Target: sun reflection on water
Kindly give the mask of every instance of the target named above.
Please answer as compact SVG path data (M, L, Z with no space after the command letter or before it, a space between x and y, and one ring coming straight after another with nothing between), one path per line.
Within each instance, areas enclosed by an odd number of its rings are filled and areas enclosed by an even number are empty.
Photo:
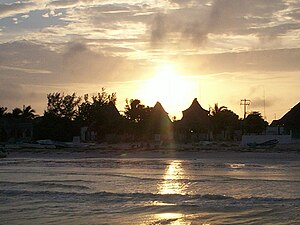
M183 166L182 161L177 160L170 161L165 170L162 181L158 185L158 193L164 195L168 195L172 194L179 195L184 195L188 194L189 181L188 176ZM179 210L181 208L175 207L173 211L173 206L177 206L177 202L172 200L167 201L153 201L152 204L156 206L161 206L164 212L158 213L153 215L154 222L150 224L161 224L184 225L189 225L194 223L190 222L195 219L195 215ZM204 223L199 224L206 225L210 224Z
M167 167L164 174L163 181L158 184L158 190L160 194L177 194L184 195L186 194L187 184L184 180L186 179L186 177L184 169L183 169L181 161L178 160L174 160L170 162L170 163Z

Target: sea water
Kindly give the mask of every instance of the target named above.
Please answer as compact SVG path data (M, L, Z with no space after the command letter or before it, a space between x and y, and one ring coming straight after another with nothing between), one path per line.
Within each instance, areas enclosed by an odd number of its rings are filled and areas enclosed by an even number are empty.
M234 154L215 154L200 154L184 157L132 158L128 157L104 158L75 158L69 157L55 158L39 157L15 158L9 157L0 161L0 224L159 224L300 224L300 167L299 154Z

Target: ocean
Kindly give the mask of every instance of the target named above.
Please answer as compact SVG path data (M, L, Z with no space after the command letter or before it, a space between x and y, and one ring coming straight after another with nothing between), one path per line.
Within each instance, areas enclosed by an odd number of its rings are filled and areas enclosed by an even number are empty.
M299 154L279 153L216 153L201 153L167 157L163 154L159 157L130 157L126 156L95 158L87 156L83 158L76 158L71 156L43 157L11 157L0 160L0 224L70 224L74 225L81 224L203 224L300 224L300 159Z

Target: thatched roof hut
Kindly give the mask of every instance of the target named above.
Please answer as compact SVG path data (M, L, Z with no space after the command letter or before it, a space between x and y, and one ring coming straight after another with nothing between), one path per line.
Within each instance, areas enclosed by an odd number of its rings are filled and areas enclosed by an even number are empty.
M171 132L171 129L172 123L169 117L167 112L164 109L160 102L157 102L153 108L151 112L151 114L148 127L151 134L167 134Z
M287 130L292 130L294 137L296 137L300 138L300 101L298 104L294 106L291 110L284 115L281 119L272 121L271 126L282 126Z
M197 98L195 98L189 108L183 111L183 116L180 122L180 128L183 129L187 130L191 130L195 132L206 132L209 130L210 124L209 115L209 111L202 108L202 107L197 100Z

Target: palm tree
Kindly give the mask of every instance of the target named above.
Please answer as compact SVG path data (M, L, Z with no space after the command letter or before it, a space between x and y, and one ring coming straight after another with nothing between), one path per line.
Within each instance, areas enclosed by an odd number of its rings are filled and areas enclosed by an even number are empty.
M7 107L0 107L0 117L6 116L5 115L6 113L5 112L7 109Z
M211 119L213 126L213 133L216 135L222 133L224 134L224 139L225 137L225 133L226 131L232 133L233 133L236 128L237 130L239 126L239 122L238 115L237 115L226 107L227 106L223 106L219 107L217 103L214 106L214 108L211 107L210 110Z
M35 110L31 108L31 107L30 105L26 107L24 106L26 105L23 105L23 109L21 113L21 115L23 118L30 119L34 119L32 118L36 117L35 112Z
M216 115L225 110L227 110L227 108L228 107L224 106L219 107L218 104L219 103L215 103L214 107L210 107L210 113L212 117L216 116Z
M13 109L11 115L13 118L18 118L22 116L22 110L19 108L17 107Z

